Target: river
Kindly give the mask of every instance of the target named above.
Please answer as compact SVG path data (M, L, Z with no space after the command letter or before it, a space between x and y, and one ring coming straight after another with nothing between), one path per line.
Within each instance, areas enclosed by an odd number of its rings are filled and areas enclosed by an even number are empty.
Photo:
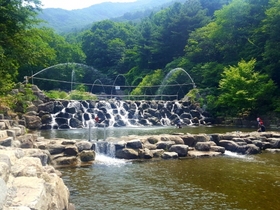
M113 128L115 127L107 128L96 128L98 127L79 129L55 130L56 129L50 130L42 130L40 134L46 138L54 139L52 138L83 139L89 140L87 139L96 140L105 139L109 137L118 137L132 135L156 135L160 134L185 133L189 133L193 134L204 133L208 134L213 133L222 133L235 131L240 132L249 132L256 131L258 128L241 128L229 126L228 127L222 126L184 126L183 128L179 129L172 126L163 126L155 127L157 126L146 127L127 127Z
M248 156L235 154L227 151L224 156L208 158L201 158L166 160L140 161L134 162L116 159L97 154L96 161L92 166L76 168L66 168L60 169L64 181L70 191L70 201L75 204L77 210L149 210L160 209L164 210L177 209L238 210L268 209L275 210L280 208L280 200L278 196L280 195L280 154L275 154L264 152L261 154ZM155 128L135 129L126 128L121 133L121 129L105 130L106 134L104 135L104 130L100 129L93 129L91 135L87 130L83 130L67 131L51 131L48 135L55 137L83 138L103 136L131 134L155 134L172 132L185 132L185 128L181 130L170 128ZM212 133L232 131L255 131L255 129L216 128L188 128L190 133ZM47 132L42 134L47 136Z
M263 153L265 154L250 156L240 156L233 154L212 158L202 158L178 160L135 162L127 162L120 160L110 160L105 157L97 157L100 159L95 164L89 167L77 168L67 168L61 169L65 183L69 188L71 194L70 199L76 206L76 210L115 210L119 209L130 210L179 209L199 209L212 210L222 209L226 210L243 209L272 209L279 209L280 205L280 200L278 196L280 195L280 154Z

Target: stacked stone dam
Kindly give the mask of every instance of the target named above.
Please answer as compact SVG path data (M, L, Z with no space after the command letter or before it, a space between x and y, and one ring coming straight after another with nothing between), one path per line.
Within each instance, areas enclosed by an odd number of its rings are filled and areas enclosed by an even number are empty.
M45 103L37 101L34 105L28 107L27 112L24 117L27 128L36 129L58 129L81 128L95 125L103 127L140 126L153 126L174 125L179 119L182 124L190 125L211 124L212 120L206 112L190 103L185 101L123 101L118 100L96 101L74 101L58 100L56 101L50 101ZM98 115L98 123L93 119Z

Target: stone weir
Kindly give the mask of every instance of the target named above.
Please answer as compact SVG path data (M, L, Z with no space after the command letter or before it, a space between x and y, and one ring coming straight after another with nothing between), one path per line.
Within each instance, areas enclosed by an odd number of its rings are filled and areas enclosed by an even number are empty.
M111 99L110 100L92 101L55 100L45 102L41 101L37 101L27 108L27 112L23 116L25 126L30 129L60 129L83 128L91 126L110 127L135 126L162 126L175 125L178 120L184 125L199 125L212 124L213 120L204 110L188 101L126 101Z

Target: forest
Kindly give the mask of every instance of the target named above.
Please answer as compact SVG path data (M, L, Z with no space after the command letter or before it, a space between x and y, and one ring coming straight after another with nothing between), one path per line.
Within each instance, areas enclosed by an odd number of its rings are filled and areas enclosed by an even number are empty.
M39 26L42 21L38 18L38 14L41 10L41 0L0 0L0 104L8 101L12 89L20 82L24 82L25 78L38 74L37 78L31 77L32 81L41 89L47 91L56 90L71 91L76 88L96 94L111 92L110 86L119 86L124 93L135 98L140 95L178 95L179 99L187 97L205 108L215 116L242 116L253 117L270 113L280 114L280 35L280 0L187 0L183 3L176 2L168 7L156 12L152 12L147 16L137 21L129 20L130 15L126 14L126 21L114 20L106 20L95 22L87 29L64 34L57 34L53 29ZM158 90L164 80L166 83L163 93ZM173 73L166 82L166 75ZM136 14L130 14L135 19ZM177 72L173 69L183 69ZM93 85L96 81L99 85Z

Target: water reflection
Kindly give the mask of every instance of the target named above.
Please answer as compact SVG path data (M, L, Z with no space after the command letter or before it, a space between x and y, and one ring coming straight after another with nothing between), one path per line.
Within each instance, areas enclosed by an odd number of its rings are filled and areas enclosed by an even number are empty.
M156 135L161 134L184 133L189 133L193 134L204 133L208 134L213 133L224 133L228 132L237 131L247 132L256 131L256 129L252 128L245 128L229 127L207 126L199 126L195 127L187 126L180 129L176 128L173 126L165 126L167 127L162 126L158 127L154 126L152 127L131 127L109 128L100 128L94 127L90 129L91 133L89 133L89 129L82 129L60 130L53 130L41 131L41 135L47 138L51 138L51 139L55 138L78 139L88 139L90 138L94 140L98 139L102 139L110 137L116 137L132 135Z
M79 168L64 168L60 169L63 178L70 191L70 199L76 206L76 210L101 210L130 209L134 210L177 209L233 210L258 209L279 209L280 201L278 197L280 193L280 154L263 153L258 155L247 156L226 152L225 156L210 158L199 158L179 160L170 160L134 162L112 159L97 155L96 160L92 166ZM90 136L97 139L112 136L120 136L171 133L222 133L234 131L248 132L256 129L226 127L185 127L179 130L172 127L118 128L105 129L97 128L93 128ZM89 135L88 130L84 129L60 130L42 131L41 135L50 138L87 139Z
M240 209L277 209L280 205L280 201L277 196L280 192L280 154L273 155L265 153L259 155L247 157L238 157L228 155L223 157L176 160L163 161L131 162L124 164L111 165L101 164L95 164L90 167L82 168L62 169L63 177L65 182L70 189L71 195L71 201L76 204L77 209L104 209L108 210L113 209L130 209L141 210L164 209L225 209L229 210Z

